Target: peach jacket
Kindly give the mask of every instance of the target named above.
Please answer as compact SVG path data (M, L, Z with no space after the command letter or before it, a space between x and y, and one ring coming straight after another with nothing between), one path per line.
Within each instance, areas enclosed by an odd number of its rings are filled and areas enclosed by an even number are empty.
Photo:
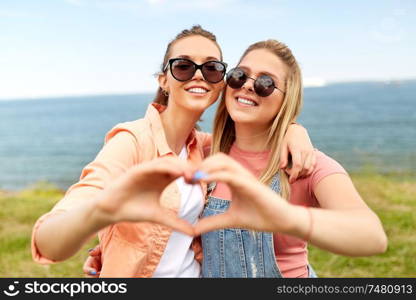
M153 103L148 106L145 118L134 121L118 124L107 133L104 146L93 161L86 166L81 173L80 180L68 189L63 199L58 202L50 212L40 217L33 228L31 248L33 260L41 264L56 263L40 254L36 246L35 233L43 221L52 215L64 212L74 207L79 203L92 199L117 177L134 165L160 157L168 155L176 155L168 146L161 120L160 114L166 107ZM157 224L145 222L132 223L128 221L107 226L98 233L102 252L102 264L101 277L151 277L160 260L172 231L170 228ZM211 144L211 135L193 130L187 140L188 160L195 163L202 161ZM174 181L164 191L161 198L162 205L177 212L180 205L180 192ZM195 239L192 245L196 257L199 261L203 258L199 239ZM201 184L202 190L206 196L206 184Z

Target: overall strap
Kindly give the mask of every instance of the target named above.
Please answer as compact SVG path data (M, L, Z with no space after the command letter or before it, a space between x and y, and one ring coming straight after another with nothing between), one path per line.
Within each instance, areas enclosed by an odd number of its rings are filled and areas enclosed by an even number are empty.
M280 176L278 172L273 176L270 186L269 184L269 186L271 189L277 193L280 193L280 188L281 190L280 183Z
M207 187L207 194L211 193L216 187L217 183L215 182L210 182Z

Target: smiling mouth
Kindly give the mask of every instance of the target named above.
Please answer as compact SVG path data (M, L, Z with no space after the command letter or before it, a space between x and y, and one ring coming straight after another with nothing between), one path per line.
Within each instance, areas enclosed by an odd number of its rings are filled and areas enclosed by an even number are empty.
M236 100L238 103L245 105L252 106L257 106L259 105L255 102L249 99L244 98L240 97L237 97Z
M193 88L188 89L185 91L195 94L204 94L208 93L208 90L204 88L199 87L195 87Z

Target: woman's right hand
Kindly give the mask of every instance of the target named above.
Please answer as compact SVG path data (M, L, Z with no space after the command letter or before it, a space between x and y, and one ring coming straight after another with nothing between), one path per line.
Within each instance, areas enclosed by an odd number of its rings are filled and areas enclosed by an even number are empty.
M91 278L98 278L100 274L102 266L101 261L101 250L100 245L98 245L93 248L89 250L89 255L85 261L83 267L83 271L86 277Z
M179 218L173 210L161 206L160 202L160 198L164 189L172 182L179 177L191 172L191 167L187 162L175 157L163 157L142 163L129 169L126 173L122 175L106 188L105 188L97 199L94 212L98 218L106 223L111 224L124 221L131 222L154 222L165 225L189 235L193 235L193 227L187 222Z

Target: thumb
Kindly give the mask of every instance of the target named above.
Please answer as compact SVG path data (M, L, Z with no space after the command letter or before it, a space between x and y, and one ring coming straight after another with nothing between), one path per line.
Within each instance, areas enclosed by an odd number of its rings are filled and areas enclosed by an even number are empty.
M154 222L156 222L169 227L173 229L174 231L178 231L190 236L194 236L194 230L191 224L188 222L180 218L172 211L166 208L161 208L161 211L159 212L155 215Z
M233 227L233 226L232 222L228 213L224 213L218 215L206 217L199 220L199 221L194 227L194 232L195 236L197 236L204 233L215 230L220 229Z

